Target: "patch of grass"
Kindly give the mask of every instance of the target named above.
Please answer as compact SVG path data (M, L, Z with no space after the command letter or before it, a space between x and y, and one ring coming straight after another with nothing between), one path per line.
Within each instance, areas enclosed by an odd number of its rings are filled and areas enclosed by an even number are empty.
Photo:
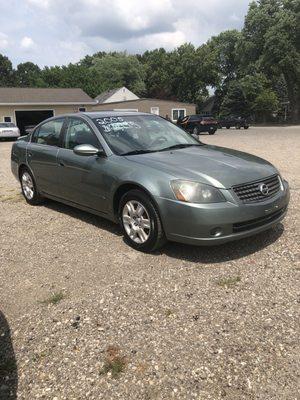
M40 353L34 353L32 357L32 359L34 362L38 362L42 360L42 359L46 357L46 353L47 352L43 351Z
M167 309L165 312L165 314L168 318L169 317L173 315L173 311L171 309Z
M16 364L14 359L10 359L10 358L0 363L0 376L2 375L11 373L15 371L16 369Z
M126 357L121 355L120 354L120 350L118 347L114 346L108 346L107 350L106 351L106 356L104 364L100 371L100 375L102 375L110 373L113 378L118 378L121 373L125 370L127 363Z
M56 305L57 304L67 296L61 291L60 292L56 292L54 293L48 298L40 302L43 304L49 305L50 304Z
M228 288L229 287L233 287L237 285L241 280L240 276L234 276L232 277L225 277L218 280L217 283L219 286Z

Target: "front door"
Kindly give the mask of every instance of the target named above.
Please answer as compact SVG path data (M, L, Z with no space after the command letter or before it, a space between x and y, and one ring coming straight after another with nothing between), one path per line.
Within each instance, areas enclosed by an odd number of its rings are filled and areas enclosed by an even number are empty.
M27 161L34 175L36 182L39 191L53 195L59 195L58 179L59 167L58 169L57 157L59 149L60 137L61 130L64 122L64 118L57 118L44 123L34 132L33 137L27 148Z
M66 126L62 149L59 149L58 160L60 170L59 174L61 195L64 199L83 206L105 213L108 205L107 194L105 191L105 172L109 163L106 157L94 155L88 156L78 155L73 152L74 147L81 144L90 144L97 148L102 147L96 135L86 121L78 117L69 117Z

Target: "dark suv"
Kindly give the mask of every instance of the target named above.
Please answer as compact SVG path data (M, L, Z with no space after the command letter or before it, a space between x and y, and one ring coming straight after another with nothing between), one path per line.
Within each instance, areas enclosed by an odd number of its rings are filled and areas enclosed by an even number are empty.
M229 128L234 127L239 130L242 126L244 129L248 129L249 127L249 125L246 119L242 117L241 117L229 116L231 117L226 117L218 120L218 126L221 130L223 126L224 127L227 129L231 129Z
M211 116L195 115L190 115L192 116L187 116L180 119L178 119L177 124L178 125L190 133L194 135L198 135L202 132L207 132L211 135L215 133L218 127L218 122L215 118Z

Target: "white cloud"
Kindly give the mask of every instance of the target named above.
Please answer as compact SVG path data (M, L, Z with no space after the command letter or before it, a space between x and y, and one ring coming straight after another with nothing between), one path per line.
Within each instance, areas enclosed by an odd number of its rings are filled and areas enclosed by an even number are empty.
M0 50L5 50L8 46L9 45L8 36L5 34L1 32L0 33Z
M32 38L27 36L24 36L21 40L20 44L23 49L32 49L35 45L35 44Z
M60 64L77 61L87 53L91 54L98 51L127 51L133 53L160 47L171 49L185 42L191 42L196 46L200 45L213 35L217 34L226 29L241 28L247 9L250 0L137 0L23 0L10 0L10 4L0 1L0 26L3 33L0 37L0 50L4 49L15 64L30 59L40 65L47 65ZM10 18L5 18L9 12Z

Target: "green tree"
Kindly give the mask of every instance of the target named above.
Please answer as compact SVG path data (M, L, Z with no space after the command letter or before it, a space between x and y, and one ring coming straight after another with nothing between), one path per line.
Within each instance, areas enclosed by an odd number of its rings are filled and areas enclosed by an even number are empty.
M41 78L41 71L39 67L35 64L31 62L26 62L24 63L20 63L17 67L15 74L16 84L19 86L42 86L43 82Z
M253 104L252 109L256 114L258 118L266 122L268 118L273 113L278 111L279 104L278 99L275 93L270 89L264 89L256 98Z
M229 85L228 90L221 105L220 112L220 116L227 116L232 115L245 117L249 116L250 112L250 108L243 90L241 83L237 81L232 81Z
M170 54L165 49L161 48L150 51L146 51L142 56L137 56L143 64L145 69L145 78L146 92L148 97L167 99L172 98L171 84L170 86L171 78L171 69Z
M15 78L13 69L12 64L8 57L4 56L0 54L0 86L4 87L13 86L15 83L14 78Z
M292 119L295 121L300 119L300 111L299 107L300 99L300 2L297 0L259 0L261 1L251 3L248 13L245 20L245 25L242 32L243 38L241 43L242 65L243 70L248 72L259 71L264 72L272 81L276 77L283 76L286 84L292 115Z
M146 89L144 80L145 78L145 70L143 64L138 60L136 56L128 55L125 53L117 53L113 54L108 54L101 58L97 57L94 58L93 65L89 68L95 79L101 82L101 91L107 90L121 86L125 86L138 95L143 95Z

